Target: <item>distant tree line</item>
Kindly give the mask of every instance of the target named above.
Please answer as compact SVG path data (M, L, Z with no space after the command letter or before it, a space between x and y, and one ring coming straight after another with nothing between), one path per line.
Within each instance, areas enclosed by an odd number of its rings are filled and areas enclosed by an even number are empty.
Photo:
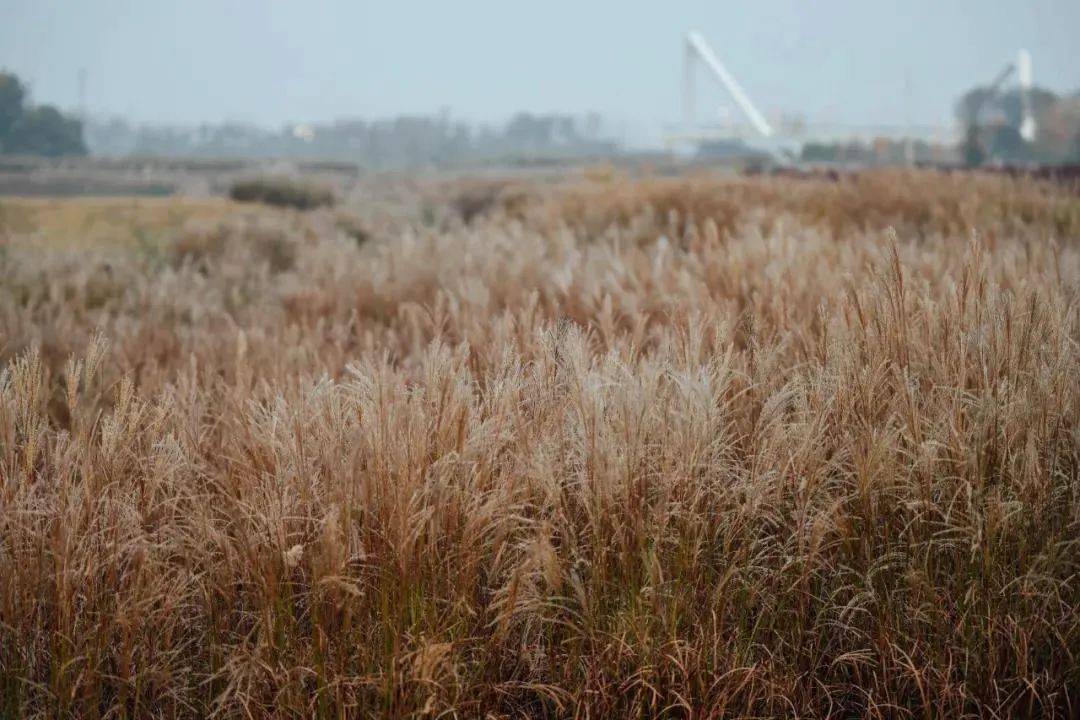
M1023 138L1020 131L1023 119L1023 101L1019 89L998 91L985 87L976 87L964 94L956 103L955 116L964 133L959 148L949 149L950 154L959 149L959 159L969 166L988 164L1007 165L1055 165L1080 163L1080 91L1062 96L1038 86L1029 90L1028 99L1036 126L1035 137L1030 141ZM943 161L942 152L945 148L918 141L888 140L883 138L870 143L853 142L833 143L809 142L802 148L801 159L806 162L865 164L899 164L910 160L918 163L938 163Z
M0 70L0 155L34 155L47 156L84 155L88 152L83 139L83 128L80 120L66 115L53 105L29 105L27 88L15 74Z
M879 138L871 142L854 141L842 142L808 142L802 148L800 158L803 162L816 163L833 163L857 165L899 165L911 162L919 164L930 164L943 162L948 148L921 140L910 141L883 138Z
M231 123L193 127L174 127L155 125L134 125L121 119L92 123L87 128L88 143L93 154L109 156L160 156L210 158L258 158L269 157L343 160L378 169L463 165L491 160L607 156L617 151L615 144L603 138L601 118L593 113L581 118L570 115L519 113L502 126L476 126L452 120L444 113L430 116L404 116L383 120L346 119L324 124L296 124L273 130L251 125Z

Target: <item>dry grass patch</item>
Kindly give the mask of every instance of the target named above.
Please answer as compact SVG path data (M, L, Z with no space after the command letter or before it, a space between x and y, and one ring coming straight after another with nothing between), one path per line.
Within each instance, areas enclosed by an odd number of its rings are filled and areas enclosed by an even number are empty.
M57 246L91 248L105 246L129 246L140 242L159 239L175 232L187 222L205 223L217 221L237 213L237 205L221 199L156 198L78 198L72 199L0 198L0 237L12 243L40 243L53 247Z
M927 175L873 177L829 185L784 180L655 182L539 190L511 213L499 208L438 231L422 221L364 245L334 228L243 221L202 244L166 246L174 262L152 262L134 252L11 248L0 257L0 587L0 716L231 717L1072 717L1080 705L1080 335L1077 200L1036 182Z

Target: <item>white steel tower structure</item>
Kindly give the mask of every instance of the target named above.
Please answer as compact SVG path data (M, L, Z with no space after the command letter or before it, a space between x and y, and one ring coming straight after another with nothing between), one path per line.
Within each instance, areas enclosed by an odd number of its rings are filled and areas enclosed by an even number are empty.
M694 71L695 64L699 60L708 68L726 90L732 99L754 128L762 137L769 138L774 134L772 127L760 112L734 77L718 58L702 35L694 30L687 34L684 59L684 107L685 121L688 127L694 125L694 106L695 94Z

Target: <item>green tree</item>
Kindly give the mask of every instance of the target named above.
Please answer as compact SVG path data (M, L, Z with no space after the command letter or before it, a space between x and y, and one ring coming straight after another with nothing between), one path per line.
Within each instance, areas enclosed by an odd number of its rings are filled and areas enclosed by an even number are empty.
M52 157L68 155L86 155L87 151L83 138L82 125L80 120L66 116L52 105L42 105L25 110L12 126L3 150L8 154L42 155Z
M955 117L965 127L974 124L983 125L989 122L1003 123L1017 127L1021 125L1023 113L1023 101L1021 91L1017 88L995 91L986 87L976 87L965 93L957 102L955 108ZM1028 98L1033 115L1038 121L1059 102L1059 97L1053 92L1036 86L1029 89Z
M979 128L973 124L968 126L965 133L965 138L962 147L962 153L966 167L978 167L985 161L986 155L980 135Z
M4 150L5 142L13 126L23 113L26 92L25 87L16 75L6 72L0 71L0 152Z
M989 129L989 143L993 157L1005 162L1024 162L1032 160L1031 150L1020 134L1017 128L1010 125L1001 125Z

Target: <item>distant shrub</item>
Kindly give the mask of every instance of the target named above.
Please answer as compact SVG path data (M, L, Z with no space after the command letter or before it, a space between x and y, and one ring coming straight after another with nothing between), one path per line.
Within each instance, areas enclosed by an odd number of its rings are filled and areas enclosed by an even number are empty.
M473 220L490 212L496 205L505 183L494 182L492 183L479 183L468 185L451 200L451 204L466 225L470 224Z
M288 207L304 210L333 205L335 201L334 193L328 188L312 183L277 177L263 177L238 180L233 183L228 193L231 199L241 202L256 202L279 207Z
M499 209L512 217L518 217L532 198L531 193L520 186L506 181L496 180L468 184L450 200L450 204L466 225L471 224L475 219L489 215Z
M335 224L336 228L354 240L357 245L362 245L368 241L371 237L372 233L369 227L364 221L352 214L342 213L335 216Z

